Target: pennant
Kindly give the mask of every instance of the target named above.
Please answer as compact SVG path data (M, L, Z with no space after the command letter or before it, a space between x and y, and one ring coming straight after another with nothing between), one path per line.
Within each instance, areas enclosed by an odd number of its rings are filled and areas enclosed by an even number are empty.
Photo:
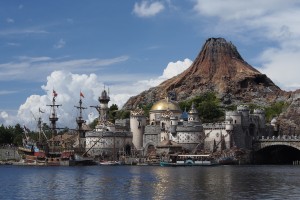
M80 93L80 97L83 97L84 99L84 95L81 91Z
M56 97L58 95L54 89L53 92L53 96Z

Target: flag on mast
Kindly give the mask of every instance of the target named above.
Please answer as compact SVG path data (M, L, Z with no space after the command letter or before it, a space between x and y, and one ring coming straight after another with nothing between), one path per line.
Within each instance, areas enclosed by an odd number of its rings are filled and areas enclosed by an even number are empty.
M84 99L84 95L80 90L80 97L83 97Z
M56 97L58 95L54 89L53 92L53 96Z

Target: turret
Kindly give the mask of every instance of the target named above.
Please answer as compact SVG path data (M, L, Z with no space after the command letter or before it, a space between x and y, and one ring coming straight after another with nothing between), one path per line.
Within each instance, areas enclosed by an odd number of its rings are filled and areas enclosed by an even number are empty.
M266 122L265 121L265 111L261 109L254 109L254 110L253 114L259 117L259 128L264 129L265 127Z
M110 100L109 94L106 92L105 87L104 89L101 94L101 95L98 99L98 100L100 104L99 106L91 106L89 107L93 107L97 109L99 115L98 120L98 125L101 124L105 125L108 119L108 116L107 118L109 107L108 109L108 104Z
M188 121L191 122L200 122L199 115L198 117L198 112L194 105L194 104L193 102L190 110L188 113Z
M232 117L228 116L226 116L225 121L225 130L228 131L233 131L233 121Z
M275 133L277 133L279 130L278 126L279 127L276 117L275 119L274 117L271 121L271 126L272 126Z
M143 145L143 140L144 128L146 124L146 118L144 115L144 111L141 109L137 109L133 111L131 111L130 116L130 126L133 136L133 141L134 147L137 149L141 149Z
M247 127L248 127L250 122L249 123L249 118L250 112L249 107L246 105L239 105L237 108L237 110L240 114L241 112L242 118L242 126Z
M231 117L232 119L232 124L235 125L241 125L242 118L241 113L240 113L236 111L227 111L226 113L226 117Z
M170 139L169 134L170 132L170 128L171 122L170 118L174 116L172 112L168 109L168 110L163 113L162 112L160 124L161 128L161 141L168 140Z
M171 116L170 119L170 131L173 137L174 136L175 136L177 132L176 129L177 129L178 121L178 117L174 116Z
M109 95L105 89L104 89L101 94L101 95L98 99L98 100L100 103L100 115L101 121L105 121L106 123L107 119L108 108L108 104L110 100L110 99Z

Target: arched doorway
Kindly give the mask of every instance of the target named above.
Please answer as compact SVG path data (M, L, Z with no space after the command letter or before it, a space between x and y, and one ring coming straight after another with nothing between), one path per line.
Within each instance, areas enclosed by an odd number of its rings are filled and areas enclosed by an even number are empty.
M148 145L146 152L146 155L149 155L155 153L155 149L154 145Z

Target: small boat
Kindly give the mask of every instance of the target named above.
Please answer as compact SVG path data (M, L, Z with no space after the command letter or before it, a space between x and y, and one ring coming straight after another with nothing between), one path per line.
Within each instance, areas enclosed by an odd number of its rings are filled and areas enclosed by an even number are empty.
M210 155L180 155L174 154L176 155L170 155L169 157L169 161L162 161L160 162L160 166L166 167L169 166L174 166L172 167L179 166L210 166L217 165L217 162L212 159Z
M110 166L122 165L121 164L121 162L119 161L101 161L100 160L99 165Z

